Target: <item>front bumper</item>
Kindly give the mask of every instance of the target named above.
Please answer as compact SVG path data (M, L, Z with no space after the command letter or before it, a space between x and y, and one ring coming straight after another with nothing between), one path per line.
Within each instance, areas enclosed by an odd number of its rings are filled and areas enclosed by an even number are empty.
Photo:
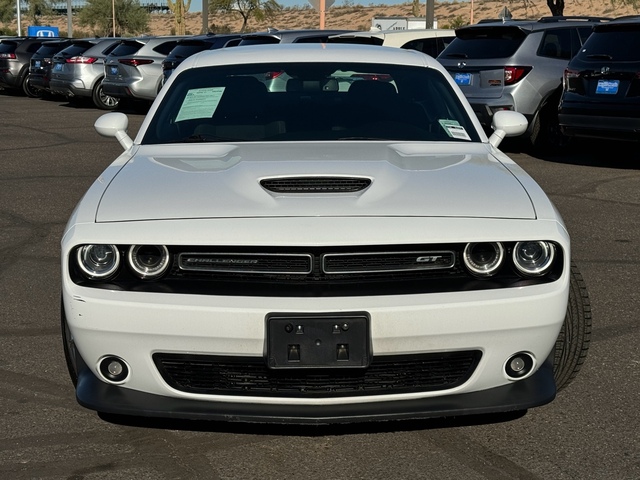
M421 419L520 411L549 403L555 398L556 390L551 363L547 361L534 375L522 381L487 390L460 395L445 395L439 397L354 404L318 405L246 404L167 397L121 388L101 382L84 364L80 372L77 388L77 400L84 407L104 413L174 419L315 425L375 421Z
M360 421L368 419L422 418L528 409L552 401L555 390L552 373L543 365L551 352L564 318L568 292L567 275L557 281L539 286L495 290L414 295L329 298L254 298L110 291L67 285L63 297L66 318L73 335L81 366L77 393L79 404L103 412L145 416L309 423ZM167 383L153 360L155 354L187 354L191 355L265 358L266 342L265 318L272 312L304 313L365 311L370 315L371 351L374 357L396 356L476 350L483 356L463 383L444 388L382 394L347 394L319 398L265 393L239 393L201 392L178 388ZM108 356L117 356L125 361L130 372L126 380L110 384L100 372L99 363ZM508 378L504 369L509 359L518 352L526 352L535 360L530 375L518 380Z

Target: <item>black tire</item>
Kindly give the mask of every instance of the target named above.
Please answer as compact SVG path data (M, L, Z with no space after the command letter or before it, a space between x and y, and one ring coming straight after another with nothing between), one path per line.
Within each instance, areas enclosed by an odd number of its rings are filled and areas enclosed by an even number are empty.
M559 125L558 110L559 96L553 95L534 118L530 137L530 141L533 148L536 152L548 154L559 153L568 148L571 142L571 137L563 135Z
M571 266L570 290L566 316L555 345L554 356L554 375L558 392L568 386L577 375L586 359L590 343L592 323L591 306L586 285L576 265L572 261Z
M61 329L64 353L67 367L69 375L74 387L77 385L78 377L77 357L77 353L71 332L69 330L62 300L61 301Z
M30 74L26 73L22 81L22 89L25 95L30 98L38 98L42 96L42 89L37 89L32 86L29 81L29 75Z
M93 90L92 95L92 101L96 107L102 110L115 110L118 106L121 99L107 95L103 92L102 83L102 78L96 84Z

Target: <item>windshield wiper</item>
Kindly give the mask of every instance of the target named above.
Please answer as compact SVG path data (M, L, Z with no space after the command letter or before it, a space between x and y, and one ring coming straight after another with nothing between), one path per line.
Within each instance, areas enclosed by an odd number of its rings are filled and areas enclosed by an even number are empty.
M445 55L446 57L455 58L468 58L468 55L464 53L450 53Z
M611 60L614 58L610 55L606 54L591 54L586 56L588 57L586 58L595 59L600 59Z

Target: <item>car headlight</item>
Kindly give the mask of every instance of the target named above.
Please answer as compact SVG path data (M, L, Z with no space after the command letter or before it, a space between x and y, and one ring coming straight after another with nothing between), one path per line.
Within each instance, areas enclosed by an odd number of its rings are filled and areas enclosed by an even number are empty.
M96 244L94 245L84 245L77 250L77 262L84 275L91 279L104 279L114 274L118 268L120 261L120 254L118 248L114 245Z
M553 244L545 241L526 241L516 243L513 252L513 262L520 273L530 276L538 276L543 275L548 272L552 265L555 257L555 248Z
M169 252L166 246L160 245L132 245L128 251L128 259L129 265L135 274L142 279L147 279L156 278L162 275L167 269L169 265Z
M463 257L465 265L470 272L478 276L490 276L495 274L502 264L504 257L504 248L500 242L482 242L480 243L470 243L466 245L463 253Z

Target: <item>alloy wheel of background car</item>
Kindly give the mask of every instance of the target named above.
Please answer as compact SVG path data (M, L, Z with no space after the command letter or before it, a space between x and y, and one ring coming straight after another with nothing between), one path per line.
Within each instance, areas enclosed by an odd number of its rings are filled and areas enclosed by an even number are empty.
M31 98L37 98L42 96L42 91L33 87L29 81L29 75L30 74L26 73L23 79L22 84L22 88L25 95Z
M78 375L77 360L75 345L73 338L67 324L64 306L61 299L61 324L63 347L67 367L70 378L74 386L77 386Z
M556 381L557 391L561 390L570 384L579 372L586 358L590 342L592 321L591 307L588 292L583 278L576 265L571 262L570 291L566 317L556 342L554 353L554 376Z
M113 110L117 108L121 99L107 95L103 92L102 79L94 88L92 95L92 99L95 106L100 109L105 110Z

